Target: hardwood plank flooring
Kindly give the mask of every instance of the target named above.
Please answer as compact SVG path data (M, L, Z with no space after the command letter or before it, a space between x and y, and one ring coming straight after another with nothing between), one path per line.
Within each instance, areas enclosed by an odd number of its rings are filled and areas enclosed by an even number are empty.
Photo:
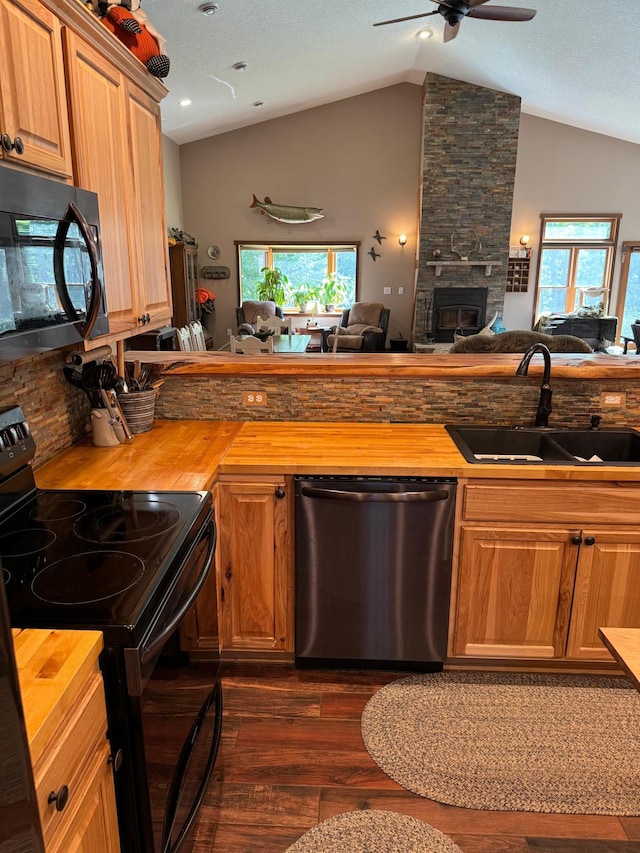
M325 819L342 812L365 809L391 810L423 820L450 836L465 853L640 853L640 818L485 811L458 808L431 801L408 792L380 771L370 758L361 740L359 719L367 700L383 685L403 675L398 673L297 670L290 666L249 664L223 666L224 726L220 752L212 780L184 853L281 853L305 831ZM201 663L184 670L158 669L145 695L145 719L152 742L167 737L167 720L170 715L196 713L202 686L210 676L210 668ZM166 766L168 779L173 768Z

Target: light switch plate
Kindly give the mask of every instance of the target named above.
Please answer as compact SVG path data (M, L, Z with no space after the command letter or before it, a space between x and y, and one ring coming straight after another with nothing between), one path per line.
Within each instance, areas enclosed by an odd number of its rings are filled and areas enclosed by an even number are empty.
M383 290L383 294L386 295L390 295L391 293L391 287L384 287Z

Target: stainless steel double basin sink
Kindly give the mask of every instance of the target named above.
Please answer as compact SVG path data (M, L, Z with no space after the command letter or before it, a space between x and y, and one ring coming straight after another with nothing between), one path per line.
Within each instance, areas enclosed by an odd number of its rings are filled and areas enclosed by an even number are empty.
M640 466L640 432L630 428L565 429L459 425L447 424L445 428L466 460L472 463L522 464L595 465Z

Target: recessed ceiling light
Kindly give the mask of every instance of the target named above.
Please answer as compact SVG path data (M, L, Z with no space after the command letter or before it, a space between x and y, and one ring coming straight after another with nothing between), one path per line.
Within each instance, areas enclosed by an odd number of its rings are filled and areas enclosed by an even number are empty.
M433 36L433 31L429 28L423 28L416 33L417 37L422 40L427 40Z
M192 102L190 98L184 98L179 101L179 105L182 107L186 107L190 106Z
M248 67L247 63L243 61L235 62L232 66L233 69L239 72L245 71Z
M218 4L211 2L206 2L199 5L198 9L203 15L208 16L215 14L219 7Z
M258 108L258 107L262 107L264 104L264 102L262 101L256 101L254 102L253 102L252 106Z

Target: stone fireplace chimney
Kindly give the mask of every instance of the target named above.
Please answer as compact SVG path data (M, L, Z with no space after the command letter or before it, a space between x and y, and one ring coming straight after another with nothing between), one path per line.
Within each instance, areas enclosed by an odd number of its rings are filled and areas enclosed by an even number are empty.
M483 321L489 322L495 313L503 312L520 116L520 97L432 74L427 74L424 89L423 163L420 224L420 238L414 323L414 340L422 344L436 337L434 322L434 289L486 288ZM462 301L439 293L435 303L454 305ZM438 340L453 340L453 331L438 329ZM444 316L440 310L435 313L435 318ZM474 329L473 322L468 328L468 334Z

